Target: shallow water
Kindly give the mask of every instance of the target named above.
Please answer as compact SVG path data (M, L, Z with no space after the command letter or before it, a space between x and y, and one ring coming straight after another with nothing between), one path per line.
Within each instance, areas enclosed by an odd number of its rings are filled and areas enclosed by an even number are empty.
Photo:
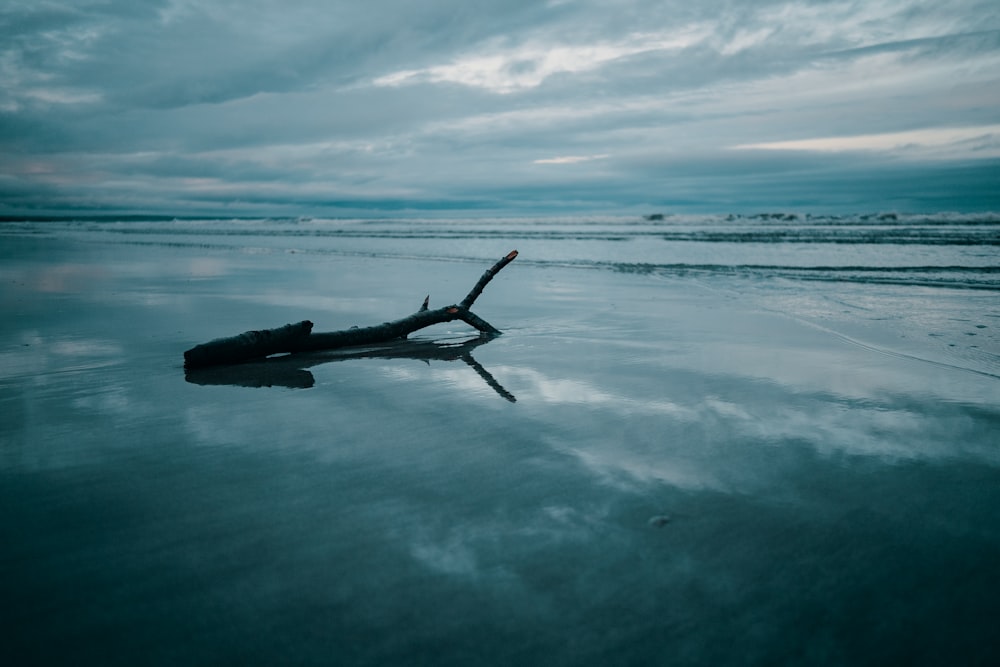
M995 291L708 272L626 271L583 254L614 256L621 242L591 240L559 249L563 257L532 256L517 237L405 240L374 235L349 243L268 235L190 235L164 223L138 234L72 226L22 227L0 237L4 321L0 328L0 564L7 665L22 662L128 664L276 663L353 664L991 664L999 657L995 634L1000 583L1000 464ZM441 325L413 337L442 344L428 360L412 344L373 349L365 356L323 355L268 364L239 376L185 377L180 352L213 337L310 318L320 331L374 323L413 312L429 291L433 308L459 299L513 241L523 254L490 284L473 310L506 333L446 361L470 332L460 323Z

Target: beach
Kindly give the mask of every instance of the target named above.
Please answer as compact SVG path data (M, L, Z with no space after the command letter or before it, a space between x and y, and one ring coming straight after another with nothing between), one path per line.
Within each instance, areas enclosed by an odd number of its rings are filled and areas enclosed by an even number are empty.
M950 220L938 225L960 241L940 242L930 223L883 221L788 222L750 221L691 221L434 222L378 221L133 221L0 223L0 410L0 589L3 593L4 664L675 664L997 664L1000 578L1000 286L996 257L998 221ZM309 319L320 332L374 324L412 314L429 294L432 309L459 302L488 267L516 247L521 255L492 280L471 310L504 333L486 341L461 321L436 325L398 343L335 354L303 355L207 376L184 372L183 351L207 340Z

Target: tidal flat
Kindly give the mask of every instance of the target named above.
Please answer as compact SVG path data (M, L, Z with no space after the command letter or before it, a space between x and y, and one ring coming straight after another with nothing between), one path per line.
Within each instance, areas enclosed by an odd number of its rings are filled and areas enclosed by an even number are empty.
M1000 394L996 290L864 283L830 284L695 270L656 272L621 261L622 244L613 238L591 240L587 253L617 258L614 266L549 257L533 236L436 238L412 253L398 237L308 237L183 234L164 222L145 235L39 225L2 228L0 246L0 579L3 664L684 665L764 664L998 664L1000 609ZM307 355L198 381L183 370L183 350L216 337L308 319L322 332L410 315L429 293L432 308L459 301L491 263L519 245L522 255L490 283L473 310L505 333L485 342L462 322L434 326L402 343L339 355ZM574 253L574 240L556 239L562 253ZM432 343L437 356L417 352Z

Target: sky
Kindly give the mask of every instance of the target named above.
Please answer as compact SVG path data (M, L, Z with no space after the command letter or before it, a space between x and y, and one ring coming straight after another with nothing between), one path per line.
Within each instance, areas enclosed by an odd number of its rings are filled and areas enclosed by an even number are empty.
M336 216L694 212L735 213L762 211L867 212L1000 211L1000 2L993 0L738 1L734 0L142 0L0 0L0 215L129 214L249 216Z

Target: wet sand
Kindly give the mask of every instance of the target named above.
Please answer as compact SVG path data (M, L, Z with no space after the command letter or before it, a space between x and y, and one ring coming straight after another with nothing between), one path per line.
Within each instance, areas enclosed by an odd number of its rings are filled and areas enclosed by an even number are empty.
M281 361L230 376L185 376L182 351L216 337L310 318L321 331L378 323L414 312L429 292L432 308L462 299L489 263L355 256L313 256L258 244L254 249L88 242L84 239L21 235L2 237L0 353L0 589L3 593L4 664L512 664L987 664L1000 658L993 635L1000 612L1000 523L994 513L1000 499L1000 381L991 375L868 346L775 307L774 299L749 300L697 280L513 263L490 284L473 309L505 334L482 345L462 322L427 329L406 345Z

